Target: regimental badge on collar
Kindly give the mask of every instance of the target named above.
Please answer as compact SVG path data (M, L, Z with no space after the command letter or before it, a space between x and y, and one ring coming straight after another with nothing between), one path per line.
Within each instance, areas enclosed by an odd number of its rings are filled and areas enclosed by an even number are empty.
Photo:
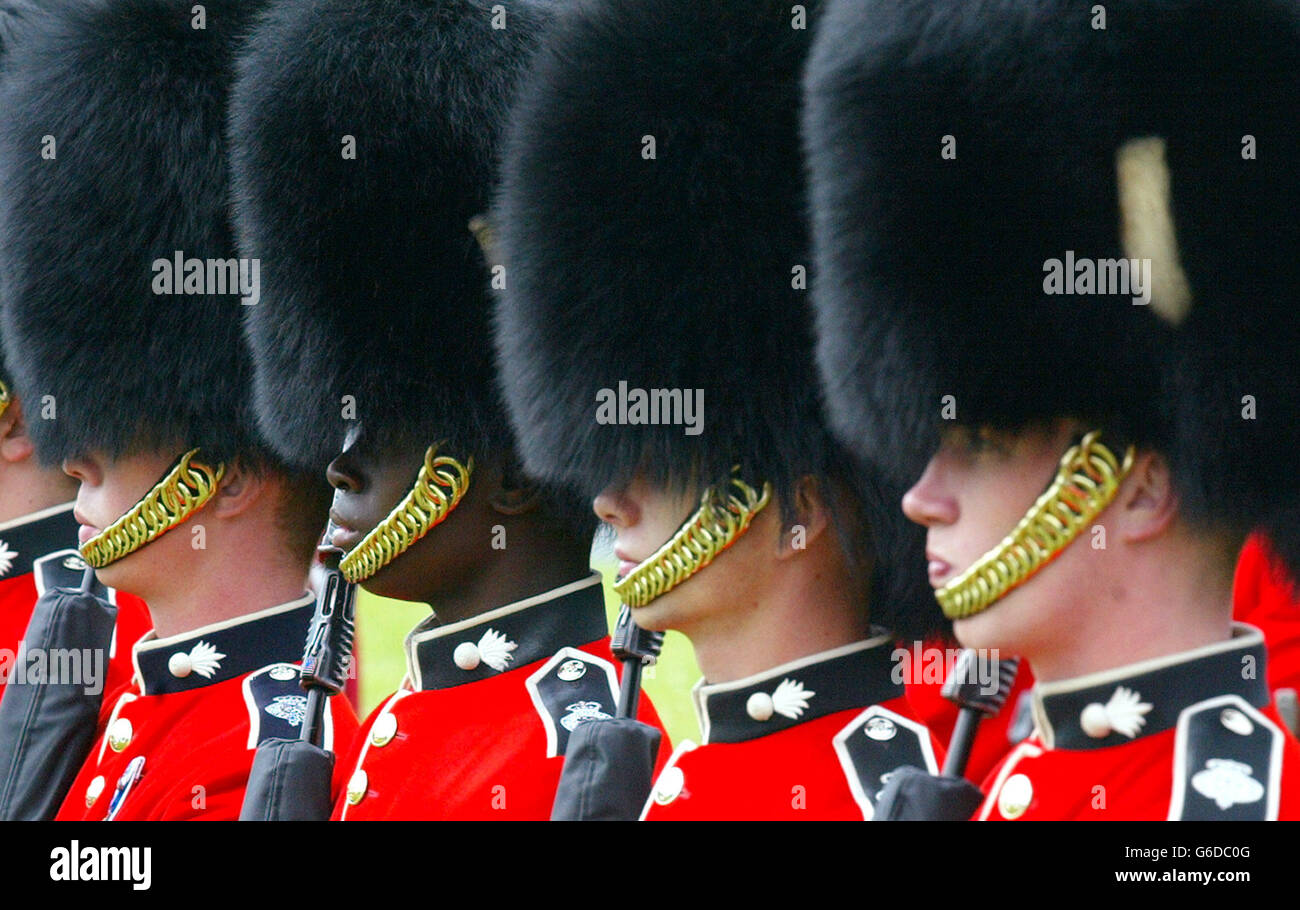
M805 688L802 683L787 678L783 680L770 695L764 692L754 692L746 702L746 711L754 721L765 722L775 714L796 721L808 707L810 699L817 694Z
M498 672L504 672L509 664L514 660L513 652L517 647L517 643L511 640L505 635L488 627L476 644L472 642L463 642L454 649L453 661L460 669L468 671L475 670L482 662Z
M1080 726L1092 738L1102 739L1114 732L1131 739L1135 738L1146 722L1145 715L1152 710L1152 704L1143 701L1139 693L1123 686L1118 686L1105 705L1093 702L1085 707L1080 716Z
M212 645L200 639L188 652L179 651L171 655L168 662L168 668L172 675L178 678L184 678L194 672L205 679L211 679L216 671L220 668L220 663L227 655L219 651Z

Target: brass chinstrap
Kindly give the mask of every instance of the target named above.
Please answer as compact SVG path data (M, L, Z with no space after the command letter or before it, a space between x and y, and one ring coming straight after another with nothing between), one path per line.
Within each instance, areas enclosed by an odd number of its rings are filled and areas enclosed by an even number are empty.
M473 465L471 458L465 466L452 457L435 455L440 445L433 445L427 449L423 463L413 487L396 507L350 551L340 560L339 569L349 583L358 583L373 576L446 518L467 492Z
M1026 581L1056 557L1109 505L1132 466L1135 450L1129 446L1122 462L1099 440L1100 433L1092 431L1064 454L1054 480L1007 537L958 576L935 592L946 617L955 620L970 617L986 609L1007 593Z
M731 492L724 493L711 486L702 495L699 508L666 543L613 586L615 592L627 606L634 608L644 606L675 587L708 565L747 530L754 516L771 501L772 485L764 482L761 493L734 476L730 481Z
M92 568L102 568L134 552L185 521L205 505L215 494L225 471L224 462L213 467L195 460L200 450L196 448L185 453L160 481L130 509L97 535L80 546L80 554Z

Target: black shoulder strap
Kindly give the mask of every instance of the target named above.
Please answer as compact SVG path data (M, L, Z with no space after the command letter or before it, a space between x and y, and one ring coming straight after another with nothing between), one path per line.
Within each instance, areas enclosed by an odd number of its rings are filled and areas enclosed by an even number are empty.
M1278 813L1284 735L1281 729L1238 695L1224 695L1198 702L1180 712L1176 732L1170 820L1276 820Z
M60 588L80 592L87 565L75 549L65 549L44 555L33 562L34 581L39 596L56 588ZM102 599L111 602L110 590L92 575L92 584L88 592Z
M906 766L914 767L937 775L938 769L928 728L876 704L860 713L834 737L834 746L852 792L867 821L874 817L877 798L894 770Z
M300 673L298 666L286 663L274 663L249 674L245 679L243 685L249 717L250 732L247 747L252 749L271 739L297 740L306 714L307 695L299 683ZM326 711L325 748L329 750L329 712Z
M618 686L616 670L611 662L575 648L564 647L560 649L548 662L526 679L525 684L547 733L547 758L565 754L570 734L584 721L609 719L616 714Z

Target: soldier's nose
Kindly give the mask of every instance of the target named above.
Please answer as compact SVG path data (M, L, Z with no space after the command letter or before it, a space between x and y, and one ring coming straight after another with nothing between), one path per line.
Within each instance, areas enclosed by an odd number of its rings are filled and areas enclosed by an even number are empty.
M98 472L95 465L90 459L84 457L64 459L61 466L64 473L84 484L94 484L98 482Z
M901 503L903 512L911 521L926 527L955 523L958 517L958 509L956 499L947 492L940 480L939 472L933 459L919 480L904 495Z
M364 486L364 479L357 465L350 457L348 453L344 452L336 457L327 467L326 472L327 479L333 488L345 492L360 493Z
M635 524L639 518L639 511L634 501L629 498L623 490L607 488L595 497L592 509L600 520L616 528L624 528Z

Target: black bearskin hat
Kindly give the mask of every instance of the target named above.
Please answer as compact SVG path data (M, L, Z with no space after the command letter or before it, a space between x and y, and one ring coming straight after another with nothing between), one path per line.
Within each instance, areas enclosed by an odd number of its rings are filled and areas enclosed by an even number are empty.
M62 3L34 23L8 55L0 106L0 268L6 360L26 400L53 408L28 424L40 456L47 464L95 450L115 457L132 451L200 445L217 457L258 444L248 394L250 363L241 339L242 307L228 213L224 121L236 42L261 4L247 0L207 0L200 10L174 0L114 0L110 2Z
M322 0L275 6L259 25L242 56L231 111L234 196L241 251L263 260L263 301L248 313L246 329L256 360L256 408L262 429L281 456L318 472L341 450L346 431L359 423L378 443L447 441L447 451L460 457L511 446L509 427L495 389L489 309L489 269L469 222L487 211L507 107L546 17L543 5L526 2Z

